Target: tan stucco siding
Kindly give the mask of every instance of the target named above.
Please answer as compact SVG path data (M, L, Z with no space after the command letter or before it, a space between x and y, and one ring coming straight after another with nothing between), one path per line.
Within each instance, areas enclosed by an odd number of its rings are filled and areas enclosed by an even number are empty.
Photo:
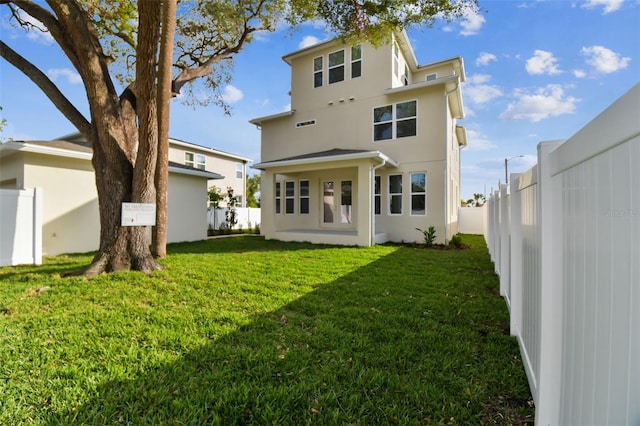
M194 161L197 154L205 156L205 170L222 175L224 179L215 179L208 182L209 189L214 186L219 189L225 196L228 187L233 188L234 195L242 197L242 205L244 206L246 202L245 200L246 164L243 160L228 157L206 149L198 149L198 147L189 148L181 146L170 145L169 154L169 160L181 164L185 164L185 153L189 152L194 154ZM242 164L242 176L237 178L237 164Z
M194 241L205 239L207 234L207 207L206 198L207 188L206 181L202 178L186 175L172 173L170 176L168 187L168 218L167 241L171 242Z
M98 249L100 232L98 199L95 184L95 176L90 162L86 160L60 157L38 154L27 154L25 158L24 172L25 176L25 187L43 187L43 227L42 238L44 255L55 255L63 253L92 251Z
M22 166L23 158L23 153L18 152L8 156L0 158L0 179L1 187L12 189L24 189L24 170Z

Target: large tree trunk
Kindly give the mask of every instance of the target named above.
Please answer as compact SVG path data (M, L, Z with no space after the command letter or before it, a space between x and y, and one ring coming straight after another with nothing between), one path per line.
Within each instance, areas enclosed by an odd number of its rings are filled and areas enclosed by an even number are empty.
M92 119L91 134L86 136L93 146L93 160L99 204L101 229L99 249L89 267L82 273L86 276L91 276L104 272L131 270L150 272L161 268L150 253L147 227L121 227L122 202L155 203L155 189L153 183L156 159L157 133L155 98L155 49L157 45L157 32L158 18L154 11L159 6L152 0L147 0L140 3L140 19L139 48L136 73L138 78L133 93L128 89L121 99L117 98L98 44L95 38L96 50L89 53L85 68L81 70L87 91Z
M168 215L167 210L168 182L168 165L170 108L173 55L173 48L176 20L176 0L162 0L162 26L158 72L158 97L157 101L158 113L158 140L157 163L155 176L156 198L156 225L153 229L152 236L152 254L157 258L166 258L167 228Z

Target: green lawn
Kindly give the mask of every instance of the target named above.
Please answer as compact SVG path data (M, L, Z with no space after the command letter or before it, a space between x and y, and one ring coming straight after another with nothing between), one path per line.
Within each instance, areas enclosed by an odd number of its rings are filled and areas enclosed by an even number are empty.
M262 425L517 424L532 422L533 406L515 338L509 336L507 307L498 293L498 282L481 236L463 236L470 250L428 250L417 247L383 246L351 248L268 241L251 235L170 246L165 270L148 275L127 272L87 279L60 276L89 263L91 255L48 257L43 266L0 267L0 424L151 424L155 425L250 424Z

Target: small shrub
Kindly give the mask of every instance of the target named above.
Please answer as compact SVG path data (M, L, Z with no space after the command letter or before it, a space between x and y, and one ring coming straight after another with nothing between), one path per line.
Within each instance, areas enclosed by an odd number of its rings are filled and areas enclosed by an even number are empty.
M449 242L449 245L450 247L459 249L463 247L462 238L460 235L461 234L456 234L452 236Z
M427 230L423 230L419 228L415 229L423 233L425 245L428 247L432 247L433 246L436 239L436 231L434 226L430 226Z

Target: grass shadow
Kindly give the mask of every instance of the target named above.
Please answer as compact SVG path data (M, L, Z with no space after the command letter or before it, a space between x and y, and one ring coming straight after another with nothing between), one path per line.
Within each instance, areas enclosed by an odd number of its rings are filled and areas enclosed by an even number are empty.
M427 424L450 423L472 424L489 423L520 424L532 421L530 395L515 340L508 336L508 321L504 301L491 293L497 282L494 275L487 272L486 256L468 252L438 253L425 257L423 249L399 248L357 270L326 283L318 283L315 290L275 310L252 315L249 322L222 336L213 338L197 349L180 353L180 342L157 342L158 345L172 345L177 355L174 360L134 370L129 379L108 381L94 387L89 400L80 406L46 412L46 424L225 424ZM248 242L217 246L221 250L259 250ZM197 320L226 321L212 313L210 317ZM431 272L436 262L448 272ZM266 250L277 250L278 244L267 242ZM181 246L172 246L172 253L181 253ZM296 248L287 242L287 249Z

